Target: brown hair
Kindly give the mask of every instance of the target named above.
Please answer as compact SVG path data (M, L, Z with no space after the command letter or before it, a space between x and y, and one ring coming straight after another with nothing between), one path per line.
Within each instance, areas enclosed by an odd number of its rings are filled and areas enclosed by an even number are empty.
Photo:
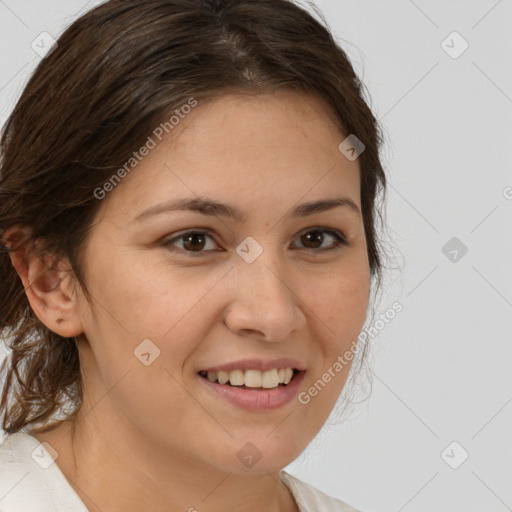
M142 146L156 125L191 98L200 102L232 90L259 94L284 86L316 95L329 103L346 134L355 134L366 146L359 158L361 173L361 201L371 275L380 287L382 266L381 249L376 233L377 195L385 192L386 178L378 155L382 140L381 130L363 96L363 87L346 55L334 39L322 15L325 27L297 3L285 0L110 0L86 13L63 32L54 51L39 63L4 127L0 143L0 234L13 225L29 227L31 240L44 242L41 250L69 259L73 276L89 299L83 277L80 256L100 202L93 194ZM65 418L75 415L83 398L79 356L75 340L57 335L40 322L31 308L21 281L12 265L4 239L0 254L0 332L11 352L0 369L6 373L0 404L4 432L13 433L27 425L46 421L66 405L72 405Z

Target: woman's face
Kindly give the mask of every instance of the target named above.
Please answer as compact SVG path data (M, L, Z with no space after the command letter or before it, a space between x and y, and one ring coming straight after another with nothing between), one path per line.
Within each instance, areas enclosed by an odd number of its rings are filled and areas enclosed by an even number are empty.
M333 371L334 365L359 335L367 313L370 277L360 199L359 162L349 160L337 149L343 138L319 100L296 92L282 91L258 96L226 95L197 106L161 141L103 201L84 252L84 278L93 301L81 300L79 310L86 340L79 343L86 398L106 427L182 460L239 472L280 470L296 458L318 432L335 404L348 375L349 366ZM306 204L342 198L355 204L327 208L304 208ZM330 369L330 378L308 402L304 393ZM287 386L276 386L278 377L290 377L288 368L299 370ZM170 209L174 202L196 201L195 209ZM199 204L199 199L226 205L213 207ZM226 379L226 373L235 384L212 382ZM347 245L338 242L336 235L346 238Z

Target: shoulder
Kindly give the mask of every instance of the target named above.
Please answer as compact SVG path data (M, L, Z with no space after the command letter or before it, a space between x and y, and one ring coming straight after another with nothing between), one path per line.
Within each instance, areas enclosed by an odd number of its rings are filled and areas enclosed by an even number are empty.
M49 451L34 437L25 432L21 431L11 434L2 433L4 438L0 438L0 512L18 512L22 510L36 510L40 512L53 512L57 511L76 512L86 512L87 510L74 491L58 467Z
M300 512L314 512L318 511L327 512L360 512L338 499L332 497L326 494L307 483L300 480L282 470L281 475L283 482L291 491L299 507Z

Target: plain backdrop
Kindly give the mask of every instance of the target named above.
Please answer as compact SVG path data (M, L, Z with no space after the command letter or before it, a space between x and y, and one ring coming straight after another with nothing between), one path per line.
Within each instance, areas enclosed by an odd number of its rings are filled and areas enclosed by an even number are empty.
M371 340L372 393L341 423L328 424L303 454L286 470L364 512L512 511L512 183L512 1L396 0L320 0L316 3L368 89L370 103L384 130L386 139L382 155L388 178L387 221L401 269L385 287L377 313L386 311L397 300L404 309ZM77 0L0 0L0 124L5 120L40 58L31 45L43 31L57 38L68 24L100 1Z

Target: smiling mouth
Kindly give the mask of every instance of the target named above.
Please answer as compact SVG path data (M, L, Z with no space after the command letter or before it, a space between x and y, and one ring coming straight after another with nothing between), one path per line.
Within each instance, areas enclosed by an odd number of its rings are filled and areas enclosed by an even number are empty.
M199 375L213 383L236 388L256 391L261 390L270 390L287 386L300 371L292 368L281 368L264 371L249 369L244 371L240 370L224 371L200 371Z

